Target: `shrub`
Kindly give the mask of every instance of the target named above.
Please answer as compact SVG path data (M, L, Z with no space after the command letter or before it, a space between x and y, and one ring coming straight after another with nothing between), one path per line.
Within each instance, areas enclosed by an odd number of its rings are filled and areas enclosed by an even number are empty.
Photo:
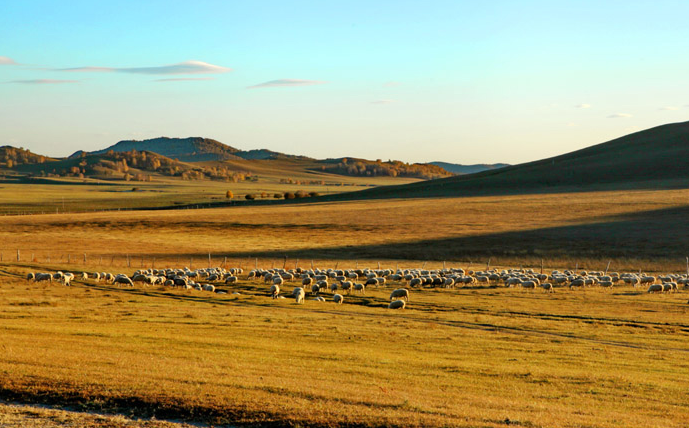
M291 192L285 192L284 195L284 199L293 199L295 198L295 194Z
M308 196L308 195L309 194L302 190L298 190L300 191L295 192L295 194L294 194L296 198L304 198Z
M321 195L317 192L313 191L311 192L309 192L309 196L312 197L317 197Z
M251 194L248 194L245 196L246 200L254 200L256 198L255 195Z
M227 199L232 199L233 197L234 196L232 191L228 190L225 195Z
M280 193L276 193L273 195L275 199L279 199L283 198L283 194Z

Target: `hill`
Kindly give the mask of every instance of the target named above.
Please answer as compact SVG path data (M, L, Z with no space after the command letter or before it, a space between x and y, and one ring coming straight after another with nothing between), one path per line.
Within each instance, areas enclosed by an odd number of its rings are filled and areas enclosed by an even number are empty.
M475 164L467 165L444 162L438 161L428 163L442 168L451 173L459 175L470 174L506 167L511 165L503 163L489 164Z
M627 135L607 142L555 157L478 173L396 186L388 186L332 196L336 199L434 197L497 194L507 194L596 190L604 190L663 187L689 187L689 122L664 125Z
M117 152L144 151L156 153L166 157L184 162L196 162L245 159L250 160L262 160L288 158L301 159L308 159L307 157L290 155L263 149L243 151L215 140L201 137L177 138L160 137L155 139L141 140L124 140L102 150L90 152L90 154L102 154L110 151ZM75 157L80 155L83 151L78 151L69 157Z
M137 140L124 140L104 149L96 151L90 152L90 154L103 154L110 151L117 152L144 151L153 152L169 158L185 162L234 159L239 159L235 155L239 150L212 139L198 137L180 138L159 137L158 138L139 141Z

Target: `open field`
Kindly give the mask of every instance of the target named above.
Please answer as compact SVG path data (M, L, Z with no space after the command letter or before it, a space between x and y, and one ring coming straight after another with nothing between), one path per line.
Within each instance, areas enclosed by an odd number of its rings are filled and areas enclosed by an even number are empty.
M57 179L44 179L39 183L0 181L0 215L36 213L78 212L104 210L154 208L181 205L204 204L226 201L225 193L228 189L233 192L235 200L243 201L246 194L255 194L259 200L261 193L266 192L266 199L273 199L274 193L295 192L299 190L327 195L340 192L362 190L372 186L411 183L418 179L382 177L350 177L296 170L292 172L283 167L275 173L265 166L253 168L253 173L258 177L258 181L242 181L237 183L207 180L187 181L175 178L158 176L151 182L126 181L122 180L112 181L67 178ZM287 170L288 178L305 182L322 182L322 184L286 184L280 182Z
M88 263L104 266L124 266L126 253L132 257L131 267L150 267L156 258L158 266L183 265L206 266L209 251L216 265L227 257L233 265L247 267L259 258L259 267L282 267L286 255L290 264L300 258L303 267L312 260L362 260L380 261L387 267L394 267L397 260L445 260L465 267L470 261L481 266L491 257L494 265L539 267L542 258L547 268L573 268L604 269L610 259L614 270L685 271L689 237L689 189L655 191L627 191L510 196L370 201L339 203L305 203L274 206L244 206L218 209L87 213L0 217L0 253L5 261L16 258L15 252L19 248L21 261L29 263L67 262L67 257L78 270L86 253Z
M578 289L558 288L554 294L488 286L413 291L408 309L399 312L385 309L390 288L369 289L365 296L346 296L343 306L309 300L303 305L267 297L267 285L243 279L222 294L155 287L120 288L76 280L73 287L29 283L22 279L28 271L102 271L131 273L141 267L203 267L213 265L252 267L321 267L441 267L444 259L451 267L485 268L488 258L494 267L539 267L543 258L546 269L604 269L609 259L614 271L685 272L689 224L689 189L315 203L192 210L101 212L0 217L0 399L58 404L85 410L220 424L256 424L269 426L428 426L625 427L631 426L684 427L689 416L686 388L689 377L688 291L655 295L630 287ZM75 426L99 426L84 416L64 415L29 416L34 411L0 407L0 418L22 426L50 427L47 418L76 418Z
M77 280L72 287L29 283L20 278L27 268L2 266L0 306L3 351L0 357L0 396L17 401L57 403L92 410L210 422L216 424L254 424L284 426L446 426L609 427L684 427L689 413L685 387L689 381L689 333L687 292L652 296L631 287L580 290L558 289L553 294L495 287L413 290L408 310L394 312L385 308L390 287L368 290L365 296L346 296L344 305L309 300L302 306L291 300L271 300L263 283L244 281L223 290L241 293L222 295L157 287L121 288Z

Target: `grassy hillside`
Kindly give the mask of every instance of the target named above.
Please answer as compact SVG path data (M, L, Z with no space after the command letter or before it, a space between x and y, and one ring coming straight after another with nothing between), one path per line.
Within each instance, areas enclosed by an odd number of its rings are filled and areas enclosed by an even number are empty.
M439 197L490 194L508 194L606 189L673 187L689 187L689 122L664 125L632 134L604 143L562 155L537 161L464 176L459 176L401 186L372 189L356 194L339 195L339 198Z

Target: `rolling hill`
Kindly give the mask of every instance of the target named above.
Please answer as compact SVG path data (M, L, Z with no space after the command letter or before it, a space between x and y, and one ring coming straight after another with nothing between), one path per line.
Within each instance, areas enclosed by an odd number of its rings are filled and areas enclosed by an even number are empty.
M346 193L330 197L330 199L394 198L423 197L444 197L473 195L560 192L584 190L601 190L667 187L689 187L689 121L664 125L631 134L600 144L555 157L478 173L396 186L379 187L355 193Z
M245 159L250 160L261 160L286 158L301 159L309 159L305 157L286 154L263 149L243 151L215 140L201 137L177 138L160 137L146 140L124 140L104 149L92 152L88 154L102 154L111 151L115 152L144 151L156 153L166 157L184 162L196 162ZM78 156L82 152L77 152L70 157Z

